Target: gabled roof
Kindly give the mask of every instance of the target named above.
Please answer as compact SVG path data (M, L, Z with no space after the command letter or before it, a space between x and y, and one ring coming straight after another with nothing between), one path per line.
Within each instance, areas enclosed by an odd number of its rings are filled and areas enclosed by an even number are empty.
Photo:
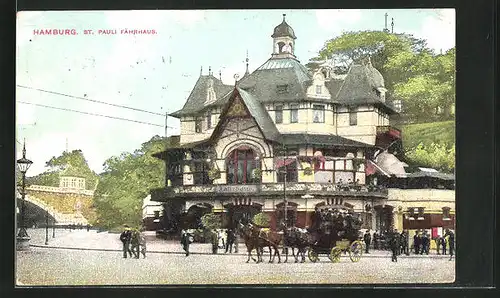
M312 79L306 68L295 59L291 58L271 58L252 73L241 80L237 85L242 89L246 90L259 99L260 102L269 102L298 101L306 99L307 84L306 83ZM288 90L284 93L279 93L277 87L280 85L288 85Z
M352 140L336 135L304 134L282 134L281 137L282 142L287 145L313 144L316 145L336 146L347 147L373 147L373 145L368 144Z
M202 110L205 106L205 102L207 98L207 85L211 79L213 82L213 88L215 92L216 96L216 100L221 98L229 92L234 87L229 85L224 85L223 82L212 75L201 75L197 81L186 102L182 109L170 114L170 116L177 117L184 115L198 112Z
M227 97L227 101L219 117L223 120L227 115L229 110L235 101L240 97L248 113L256 122L264 138L270 141L278 141L280 136L280 135L273 121L263 106L257 98L241 88L236 87L231 94ZM215 138L220 132L225 124L225 120L219 121L212 134L211 139Z

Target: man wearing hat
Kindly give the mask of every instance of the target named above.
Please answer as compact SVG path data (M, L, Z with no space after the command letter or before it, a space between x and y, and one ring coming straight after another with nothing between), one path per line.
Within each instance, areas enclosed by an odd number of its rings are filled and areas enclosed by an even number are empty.
M127 253L130 253L131 257L132 255L132 254L130 250L130 245L131 237L132 235L131 230L128 225L124 225L124 230L121 234L120 236L120 240L123 244L123 258L127 258Z

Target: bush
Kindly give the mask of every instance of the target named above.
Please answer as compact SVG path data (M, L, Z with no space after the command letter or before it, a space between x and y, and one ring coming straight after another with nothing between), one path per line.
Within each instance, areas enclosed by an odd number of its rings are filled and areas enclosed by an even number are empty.
M424 146L421 142L416 148L406 152L405 154L408 160L415 164L422 166L429 167L437 169L441 171L450 173L454 171L455 167L455 144L448 150L445 144L432 143L428 146Z
M202 223L205 228L211 230L216 229L220 229L222 226L222 219L220 215L218 214L212 213L208 213L201 217L201 219Z
M270 225L270 219L269 215L262 212L257 214L253 217L253 221L256 225L264 227L269 227Z

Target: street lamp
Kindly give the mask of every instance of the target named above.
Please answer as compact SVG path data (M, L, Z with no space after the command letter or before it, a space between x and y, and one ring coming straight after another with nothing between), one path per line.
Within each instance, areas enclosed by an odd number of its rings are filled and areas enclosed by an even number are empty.
M26 229L25 216L25 200L26 190L25 192L26 184L26 173L29 168L33 162L26 158L25 140L23 143L23 149L22 153L23 155L21 159L17 160L17 165L22 175L21 196L22 200L21 211L21 219L20 228L17 237L17 250L24 250L29 248L29 242L30 238L28 234Z
M49 212L50 211L46 210L46 229L45 227L46 232L45 245L48 245L48 233L49 217Z

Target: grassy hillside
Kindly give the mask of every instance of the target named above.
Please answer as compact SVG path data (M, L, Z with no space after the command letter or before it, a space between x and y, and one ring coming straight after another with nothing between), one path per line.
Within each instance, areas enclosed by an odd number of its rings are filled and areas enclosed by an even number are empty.
M416 124L407 125L401 126L403 138L403 145L406 151L416 147L419 143L423 143L425 147L428 146L432 143L446 144L447 148L450 148L455 142L455 121L447 121L443 122L436 122Z

